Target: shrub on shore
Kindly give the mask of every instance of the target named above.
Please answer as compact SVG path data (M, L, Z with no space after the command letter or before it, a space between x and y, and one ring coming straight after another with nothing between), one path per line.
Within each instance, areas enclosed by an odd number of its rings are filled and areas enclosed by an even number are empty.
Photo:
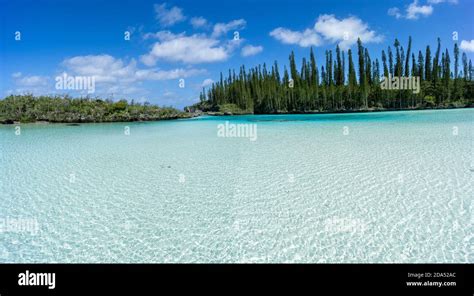
M64 123L87 122L107 122L130 121L148 121L168 119L185 118L192 116L171 107L160 107L146 103L144 104L132 102L128 103L125 99L115 102L111 100L105 100L97 98L72 98L68 96L35 96L28 94L26 95L11 95L0 101L0 122L5 123L11 123L16 121L23 122L33 122L42 121Z

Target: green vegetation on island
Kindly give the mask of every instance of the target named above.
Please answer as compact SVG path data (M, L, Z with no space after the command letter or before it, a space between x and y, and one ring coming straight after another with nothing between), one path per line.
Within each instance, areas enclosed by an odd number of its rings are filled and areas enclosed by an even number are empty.
M96 98L72 98L68 96L40 96L36 97L30 94L28 95L11 95L0 101L0 123L29 122L35 122L42 121L60 123L110 122L146 121L150 121L170 119L187 118L193 116L188 113L182 112L170 107L160 107L146 103L142 104L133 101L129 103L125 100L121 100L116 102L108 99L104 100Z
M412 40L410 36L406 50L397 39L394 43L394 51L390 46L381 52L381 61L372 59L367 48L358 40L356 54L350 48L347 53L336 46L335 56L331 50L325 52L326 64L318 68L312 47L309 59L303 58L300 69L298 72L293 51L289 57L289 71L284 66L283 77L276 60L269 71L266 64L260 65L247 71L242 65L238 74L231 70L225 79L221 72L220 79L200 94L200 102L185 109L192 112L199 110L213 114L239 114L252 113L256 114L306 112L332 112L407 109L474 107L474 88L472 64L464 52L460 58L459 46L455 43L452 58L447 48L442 52L440 38L433 56L429 45L424 51L415 52L412 48ZM381 82L383 77L419 77L418 93L408 89L383 89ZM358 63L357 69L354 63Z

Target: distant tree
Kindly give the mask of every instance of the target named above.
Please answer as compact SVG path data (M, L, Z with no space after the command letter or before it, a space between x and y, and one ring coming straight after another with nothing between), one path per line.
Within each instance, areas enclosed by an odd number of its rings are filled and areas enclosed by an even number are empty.
M409 36L408 46L406 55L405 68L405 76L408 77L410 73L409 68L409 62L411 51L412 42L412 38L413 37Z
M431 67L432 69L431 59L431 55L430 46L428 46L426 47L425 60L425 78L427 81L431 81L432 80Z
M421 49L418 53L418 74L416 75L420 76L420 79L423 80L425 79L424 66L424 60L423 55L421 51Z
M365 52L361 42L360 38L358 38L357 43L358 49L359 71L359 76L360 94L363 105L366 109L368 108L367 95L367 84L366 86L367 81L365 69Z

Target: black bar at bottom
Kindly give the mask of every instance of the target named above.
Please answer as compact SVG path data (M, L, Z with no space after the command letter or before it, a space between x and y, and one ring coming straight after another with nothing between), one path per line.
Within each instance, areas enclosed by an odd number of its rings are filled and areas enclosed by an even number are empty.
M204 264L82 264L0 264L0 296L19 295L69 295L73 293L83 293L84 295L101 294L112 291L133 295L150 294L188 292L192 293L214 291L222 294L232 292L270 291L287 292L291 295L314 293L329 295L338 293L387 295L394 293L401 295L474 295L474 268L472 264L296 264L243 264L239 265L227 264L208 265Z

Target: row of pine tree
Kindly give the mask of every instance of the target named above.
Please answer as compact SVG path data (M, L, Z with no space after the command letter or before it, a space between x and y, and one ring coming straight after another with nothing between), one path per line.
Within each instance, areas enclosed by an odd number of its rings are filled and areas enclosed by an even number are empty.
M406 50L396 38L394 44L381 52L381 63L377 57L374 61L366 47L358 40L356 54L349 48L346 53L337 46L334 53L331 49L325 51L325 64L319 68L312 47L310 51L309 59L303 58L298 71L293 51L289 57L289 72L285 65L282 76L276 60L269 70L265 63L247 71L242 65L238 73L231 69L226 77L221 73L220 80L212 84L206 92L205 88L200 96L201 103L216 109L225 104L234 104L242 110L261 114L283 112L335 111L348 110L366 110L372 108L406 109L411 108L461 106L472 105L474 101L474 87L472 79L473 68L471 62L463 52L461 62L458 44L454 44L453 61L448 50L442 51L440 38L438 42L434 55L428 45L424 51L412 52L412 40L410 36ZM420 77L421 91L415 95L412 90L384 90L380 87L381 79L390 76L395 77ZM358 60L356 69L354 59Z

